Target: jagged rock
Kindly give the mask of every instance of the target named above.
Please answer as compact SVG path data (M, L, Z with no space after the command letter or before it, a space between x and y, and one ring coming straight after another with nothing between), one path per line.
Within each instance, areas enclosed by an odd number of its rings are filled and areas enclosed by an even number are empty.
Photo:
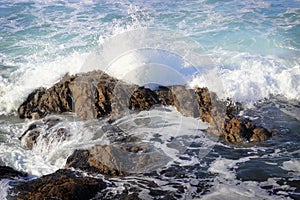
M13 189L13 193L18 194L14 199L29 199L27 200L36 199L64 199L69 200L73 199L80 200L90 199L94 197L98 192L100 192L107 187L106 183L102 180L85 176L84 178L81 174L65 169L61 169L52 174L46 175L36 179L25 182L19 182L17 186Z
M96 145L90 150L77 150L67 159L66 166L67 168L71 167L91 172L94 172L110 176L122 176L127 175L131 173L140 172L150 171L155 168L159 166L163 166L167 164L170 160L167 156L162 153L155 151L152 152L147 149L148 148L147 144L139 144L139 146L131 145L126 145Z
M253 134L250 139L249 141L252 142L257 142L264 141L271 137L272 135L269 131L262 127L256 127L252 130Z
M200 115L202 119L206 119L209 106L209 91L205 88L198 88L197 90L187 89L183 86L177 86L165 87L159 86L157 91L153 91L147 88L134 85L130 85L111 77L105 73L100 71L95 71L72 76L66 75L63 79L48 89L43 88L39 88L32 92L21 105L18 110L20 118L42 118L51 113L75 112L80 117L84 119L99 118L104 117L111 114L116 115L127 109L139 111L144 110L148 110L154 105L174 105L183 115L197 117L199 116L199 109L201 110Z
M123 82L112 77L101 71L95 71L84 73L73 76L66 75L64 78L49 89L40 88L31 93L23 104L19 107L18 111L21 118L42 118L51 113L75 112L79 118L86 119L100 118L108 116L112 119L128 114L128 110L134 111L149 110L153 106L157 105L174 106L181 113L186 116L198 117L205 122L211 123L208 131L218 136L224 136L227 142L258 141L263 141L272 135L267 130L260 127L247 128L246 124L252 124L252 122L235 118L241 105L232 103L226 105L226 101L220 101L215 93L211 92L206 88L202 88L188 89L183 86L168 86L170 87L159 86L157 90L153 91L147 88ZM38 132L30 131L27 138L31 138L27 142L29 147L32 147L34 140L39 136Z
M39 88L34 91L28 96L26 101L18 108L18 111L20 118L32 118L37 119L45 116L51 113L59 113L68 112L72 111L72 100L71 89L70 89L72 82L75 78L75 76L70 76L66 75L60 82L56 84L52 87L48 89L44 88Z
M23 177L27 176L27 174L23 172L17 171L10 167L6 166L0 166L0 179L7 179L15 177Z
M238 117L234 117L226 120L223 127L222 132L224 135L226 141L229 142L246 142L244 141L251 142L256 142L263 141L270 137L271 137L271 133L265 129L261 127L259 127L253 124L248 120L244 119L239 119Z
M126 175L126 173L113 168L108 166L101 163L101 161L95 159L93 155L87 150L75 150L75 152L67 159L66 166L64 167L68 168L72 167L76 169L84 170L85 171L99 173L104 175L113 176L121 176Z
M94 146L91 150L77 150L67 159L66 168L72 167L76 169L79 169L92 172L96 172L102 174L110 176L120 176L127 175L131 173L150 171L158 167L166 165L170 160L167 156L162 153L156 151L150 152L146 144L140 144L140 146L129 145L98 145Z

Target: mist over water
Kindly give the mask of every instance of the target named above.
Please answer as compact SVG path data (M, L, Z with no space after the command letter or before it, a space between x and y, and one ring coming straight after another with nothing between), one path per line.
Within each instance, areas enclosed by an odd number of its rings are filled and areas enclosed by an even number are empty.
M105 1L87 0L83 1L11 0L2 0L0 7L0 164L10 166L36 177L51 173L64 166L67 158L76 149L87 149L96 144L107 144L111 142L107 134L89 127L104 127L108 125L106 121L94 120L83 122L74 121L73 116L58 116L62 121L56 126L66 128L72 133L66 141L56 141L54 135L52 145L42 140L38 142L32 151L22 147L18 138L33 121L18 119L16 110L30 92L39 87L50 87L67 73L73 74L95 70L103 70L110 75L127 82L154 88L158 85L185 85L191 88L204 86L217 93L219 97L224 99L228 97L243 103L248 109L242 114L274 131L276 135L268 141L259 144L240 146L231 146L203 132L207 125L197 119L181 116L174 108L158 109L147 111L121 118L113 124L126 130L131 134L150 143L150 153L162 155L163 165L170 166L176 165L181 170L186 166L187 178L180 181L168 178L160 171L161 177L154 181L178 182L189 190L184 198L192 198L215 199L225 197L232 199L290 199L299 197L299 149L300 111L299 107L300 95L300 2L295 0L281 1L243 1L233 0L221 1L207 0L168 2L159 0L149 1ZM200 185L207 182L211 185L205 194L196 193L196 185ZM0 198L5 198L8 185L7 180L1 180L0 185ZM156 169L161 170L164 166L157 166L154 162L152 166L146 166L140 170ZM145 188L143 194L145 199L151 198ZM164 189L170 190L166 184L162 184ZM124 180L119 180L121 189ZM157 133L162 135L158 140ZM135 166L127 166L131 169Z

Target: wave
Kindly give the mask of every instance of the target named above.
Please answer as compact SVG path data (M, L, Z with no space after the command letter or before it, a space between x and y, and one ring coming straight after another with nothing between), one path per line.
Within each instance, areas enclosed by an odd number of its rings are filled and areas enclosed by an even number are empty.
M182 44L173 41L166 41L163 35L151 35L151 43L149 43L149 39L141 37L150 35L145 34L146 29L124 32L111 40L98 49L88 52L76 52L66 56L62 56L57 58L53 61L42 63L29 63L25 64L20 68L14 69L1 67L3 72L0 81L0 100L1 104L0 109L0 114L7 114L15 110L25 97L34 89L38 87L49 87L67 73L75 74L75 73L101 69L113 76L131 83L142 85L152 84L169 85L175 84L188 85L191 87L200 86L205 86L214 91L222 98L228 97L237 101L248 102L255 102L262 99L271 97L269 95L282 95L289 99L300 100L300 66L288 67L279 59L275 58L268 58L256 55L241 53L223 52L223 57L216 59L201 52L191 53L184 53L196 51L191 44L196 45L188 40L181 40ZM166 46L167 42L172 42L173 45ZM119 43L125 44L121 47ZM216 55L221 54L216 51Z
M3 41L4 49L0 54L0 114L8 114L15 111L27 94L35 88L43 86L48 88L66 73L75 73L101 69L114 76L123 80L143 85L148 84L185 84L191 87L200 86L206 86L217 93L222 98L231 98L237 101L248 102L254 102L275 95L282 95L289 99L300 100L300 71L297 42L294 31L298 25L295 16L300 10L295 8L292 1L287 3L290 8L284 11L269 3L261 3L254 1L250 4L237 1L232 1L225 4L218 1L208 1L179 4L169 4L177 14L170 12L166 6L160 4L162 11L155 14L156 2L117 2L107 1L102 4L88 0L79 5L76 1L61 2L41 1L37 0L30 4L25 0L18 3L6 1L3 6L8 9L13 8L0 19L1 29L6 37L0 36ZM274 8L277 13L274 22L266 26L262 25L270 21L268 17L274 15L261 8ZM240 6L236 13L228 13L233 6ZM22 18L29 8L36 14L29 14ZM199 7L200 14L194 12L194 7ZM283 27L283 29L274 30L274 27ZM282 38L282 34L288 34L286 38ZM118 15L115 10L122 11ZM142 75L147 74L147 79Z

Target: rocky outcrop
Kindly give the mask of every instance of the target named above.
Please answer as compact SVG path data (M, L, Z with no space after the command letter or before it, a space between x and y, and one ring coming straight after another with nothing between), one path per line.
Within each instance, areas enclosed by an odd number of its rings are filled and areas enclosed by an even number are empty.
M233 143L246 142L255 142L264 141L270 137L271 137L271 133L264 128L260 127L257 126L253 124L248 120L244 119L239 119L238 117L234 117L226 120L223 127L222 132L224 135L226 141L229 142Z
M173 159L156 148L150 142L146 142L114 125L113 122L123 115L144 110L149 110L155 106L174 106L181 114L185 116L198 118L210 124L207 132L220 136L230 143L255 142L263 141L271 137L271 133L267 130L238 115L242 105L229 101L220 101L215 93L211 92L206 88L188 89L184 86L158 86L156 90L125 83L110 76L100 71L95 71L72 76L68 75L50 88L39 88L32 92L18 109L20 118L36 119L20 137L21 144L29 149L34 149L37 144L47 145L51 144L56 145L70 137L70 130L63 126L65 118L48 114L72 112L82 119L106 118L103 120L91 120L103 123L97 127L97 137L105 136L108 141L105 145L96 143L92 148L76 150L69 156L63 169L37 179L18 183L12 190L12 194L17 194L16 199L91 199L97 195L96 199L107 199L111 194L112 199L140 199L139 192L134 185L142 186L149 189L149 194L158 199L176 199L183 198L186 189L176 181L184 179L190 169L186 165L182 169L175 165L167 166ZM116 181L115 176L119 181L135 175L171 177L174 181L172 190L162 189L151 178L146 180L130 180L123 185L125 189L120 193L112 193L107 195L106 187L115 187L107 184ZM2 177L23 176L6 168L7 172ZM205 192L206 188L199 184L199 189ZM3 174L0 167L0 179ZM85 176L78 172L83 170ZM105 180L99 178L100 173ZM163 170L157 174L157 169ZM98 178L88 177L94 175Z
M55 113L74 112L80 118L84 119L101 118L109 116L112 120L131 111L136 111L147 110L156 105L174 106L180 112L186 116L199 117L202 121L210 123L210 127L207 131L216 135L224 137L226 141L231 142L255 142L265 140L272 135L267 129L254 125L251 121L235 117L239 106L235 104L226 105L226 102L219 100L215 93L211 92L206 88L202 88L188 89L183 86L170 86L168 87L160 86L154 91L147 88L123 82L112 77L101 71L95 71L72 76L68 75L49 89L40 88L32 92L18 110L20 118L33 118L35 119L42 118L51 113ZM39 134L38 131L33 131L32 127L29 127L30 131L25 132L21 138L27 137L27 147L31 148Z
M32 118L37 119L45 116L51 113L59 113L68 112L72 111L72 100L71 91L72 83L76 76L65 76L60 82L56 84L52 87L48 89L44 88L39 88L34 91L30 94L25 102L19 107L18 111L20 118Z
M97 145L93 146L90 150L77 150L67 159L66 166L67 168L71 167L82 170L90 172L94 172L102 174L109 176L122 176L127 175L133 173L142 173L148 171L155 170L156 168L165 166L170 160L166 155L161 152L155 151L151 151L149 144L144 143L136 145L132 144L110 145Z
M126 175L126 173L113 168L103 164L100 160L96 160L94 156L87 150L76 150L69 158L68 156L67 162L65 167L67 168L71 167L89 172L95 173L99 173L104 175L113 176L121 176Z
M66 75L64 78L49 89L39 88L32 92L20 106L18 110L20 118L32 118L37 119L42 118L51 113L75 112L80 117L84 119L101 118L110 115L116 116L129 109L135 111L148 110L155 105L170 105L174 106L184 115L189 116L198 117L200 112L201 119L206 119L209 109L210 94L207 88L187 89L183 86L159 87L155 92L148 88L127 84L122 81L113 78L101 71L95 71L87 73L73 76Z
M46 175L36 179L25 182L19 182L17 186L13 189L12 193L18 194L13 198L18 199L26 199L30 200L37 199L52 199L81 200L90 199L96 196L100 192L107 187L106 183L103 180L80 175L80 173L65 169L61 169L52 174Z
M6 166L0 166L0 179L8 179L16 177L26 177L27 175L26 173L14 170L13 168Z

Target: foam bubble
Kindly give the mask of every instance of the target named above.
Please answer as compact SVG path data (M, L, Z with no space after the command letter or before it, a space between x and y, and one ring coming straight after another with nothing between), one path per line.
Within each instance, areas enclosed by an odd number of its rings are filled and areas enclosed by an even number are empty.
M129 135L140 139L142 144L147 144L147 151L140 153L142 155L148 155L153 158L152 162L134 172L145 172L163 167L168 166L175 162L179 163L183 166L189 166L198 163L200 159L207 155L213 147L217 138L207 136L203 130L207 128L209 124L201 122L201 120L195 118L182 116L175 108L171 107L165 108L154 108L149 111L142 111L138 113L133 113L116 120L113 124ZM123 166L124 164L120 163L124 169L128 169L131 173L134 167L139 161L138 159L127 166ZM188 159L182 159L186 152L193 149L199 151L199 154L192 155L188 156ZM134 159L135 155L129 153L127 158ZM197 149L191 146L196 143L197 145ZM155 159L159 155L160 159L159 160ZM121 162L125 158L120 158Z
M38 87L49 87L67 73L74 74L80 72L80 69L85 70L83 66L89 54L90 53L82 53L76 52L66 57L59 57L53 61L48 62L34 63L28 63L17 69L11 73L9 79L0 78L0 90L1 94L0 99L0 114L7 114L17 109L17 108L28 94Z
M208 200L213 199L217 200L218 199L227 199L238 200L242 199L249 200L254 199L279 200L283 199L283 197L283 196L278 195L278 196L271 195L265 190L261 188L259 183L257 182L252 181L238 182L240 181L232 182L228 182L224 183L222 182L226 180L215 180L213 183L213 192L210 193L203 196L201 199ZM292 198L286 197L285 196L284 199L291 199Z
M266 181L262 182L250 181L241 181L236 178L236 174L235 170L238 166L238 164L251 160L251 158L257 158L257 156L251 156L247 157L244 157L236 160L232 160L220 157L213 161L210 166L208 170L210 172L219 174L214 178L212 182L213 186L210 193L204 195L201 199L232 199L236 200L243 199L267 199L271 200L274 199L279 199L278 200L283 198L290 199L287 195L288 193L284 190L288 191L292 187L285 185L287 186L280 186L275 180L270 178ZM261 188L267 186L275 190L279 189L280 192L278 192L274 195L270 194L268 190Z
M300 174L300 160L292 159L294 160L291 160L283 162L283 166L281 168L294 174L297 176L299 176Z
M269 95L282 95L289 99L293 99L300 100L299 86L300 84L300 65L288 66L289 64L282 60L274 58L270 58L243 53L235 53L224 51L221 59L216 61L220 65L219 70L219 77L223 84L226 97L232 98L237 101L248 102L255 102L262 99L271 97ZM194 78L194 80L190 83L193 85L202 85L204 80L211 80L204 74ZM218 93L219 96L224 96L224 93Z
M8 194L8 189L10 188L9 184L10 180L6 179L1 179L0 182L0 199L4 199L2 200L6 199L6 198Z

